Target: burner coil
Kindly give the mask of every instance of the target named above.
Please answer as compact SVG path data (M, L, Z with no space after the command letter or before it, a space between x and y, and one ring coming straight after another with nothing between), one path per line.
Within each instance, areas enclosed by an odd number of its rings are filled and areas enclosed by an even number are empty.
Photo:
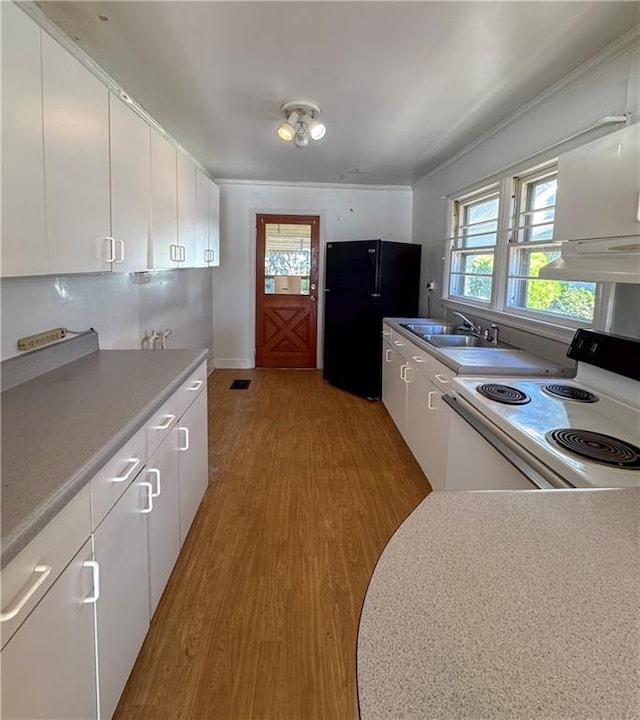
M521 405L529 403L531 399L526 393L516 388L505 385L493 383L488 383L477 386L476 390L482 395L487 398L504 404L515 405Z
M640 470L640 448L626 441L604 434L593 431L569 428L559 428L546 433L546 439L559 448L601 464L613 467L636 470Z

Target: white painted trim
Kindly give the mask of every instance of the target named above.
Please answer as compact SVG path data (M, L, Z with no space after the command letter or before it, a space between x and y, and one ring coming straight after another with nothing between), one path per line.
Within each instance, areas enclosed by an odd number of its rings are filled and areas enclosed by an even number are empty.
M214 358L213 362L215 369L255 369L255 364L253 360L248 358Z
M460 159L476 147L480 145L553 96L563 89L582 77L596 71L605 66L630 49L640 40L640 23L612 43L599 53L589 59L519 108L513 113L481 135L476 138L463 148L430 170L412 185L414 190L436 173ZM494 174L500 174L500 170Z
M253 180L222 178L216 178L216 183L221 186L225 185L246 186L288 187L303 188L328 189L361 190L384 191L413 191L412 185L381 185L330 183L314 182L275 181L267 180Z

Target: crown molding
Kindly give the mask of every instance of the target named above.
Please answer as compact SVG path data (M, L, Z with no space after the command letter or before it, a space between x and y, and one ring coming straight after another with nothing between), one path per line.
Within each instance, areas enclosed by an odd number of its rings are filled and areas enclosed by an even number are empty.
M496 125L472 141L462 149L433 168L411 185L415 189L441 170L458 160L480 145L553 96L579 79L604 67L636 45L640 48L640 23L598 53L587 60L554 84L550 86Z
M328 183L320 182L304 182L282 181L237 179L227 178L216 178L216 183L221 186L226 185L251 186L284 187L327 189L360 190L385 191L412 191L412 185L385 185L363 184Z

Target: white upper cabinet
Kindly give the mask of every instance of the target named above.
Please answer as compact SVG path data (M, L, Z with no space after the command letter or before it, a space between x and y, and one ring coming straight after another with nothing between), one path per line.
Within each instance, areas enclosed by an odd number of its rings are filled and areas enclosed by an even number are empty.
M640 234L640 124L636 123L561 155L558 162L558 181L557 202L554 229L554 240L562 241L635 235Z
M196 259L195 266L202 267L208 265L210 255L209 250L209 208L210 180L200 170L196 169L196 248L195 253Z
M41 45L40 30L27 16L12 3L0 3L2 23L2 276L15 276L45 274L47 270L47 255L45 227L44 170L42 108Z
M214 182L210 182L210 221L209 244L209 260L208 264L211 266L220 266L220 210L219 187Z
M151 140L150 127L130 108L116 96L110 94L111 216L112 255L114 259L112 269L116 271L138 271L147 268L151 192L150 145Z
M110 270L109 255L110 213L109 190L109 129L108 92L105 86L44 31L42 36L43 110L47 242L49 250L49 273L77 273Z
M154 268L170 268L179 266L179 260L177 226L177 213L176 148L157 132L151 130L151 237L149 257L149 267Z
M197 261L196 266L215 266L220 264L219 257L219 189L217 185L199 170L196 170L196 238L197 248L196 253Z
M177 156L177 183L178 205L178 228L179 264L183 267L194 267L198 265L196 254L197 247L196 240L196 166L190 158L178 151Z

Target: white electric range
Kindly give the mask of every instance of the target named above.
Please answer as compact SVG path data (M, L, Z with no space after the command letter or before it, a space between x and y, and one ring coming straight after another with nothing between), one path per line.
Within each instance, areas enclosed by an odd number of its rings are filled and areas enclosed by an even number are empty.
M496 450L537 488L603 488L640 486L640 341L586 330L578 330L566 355L579 361L577 373L573 381L562 378L456 378L446 402L491 445L493 457ZM470 458L468 472L472 474L479 463L491 462L491 455Z

